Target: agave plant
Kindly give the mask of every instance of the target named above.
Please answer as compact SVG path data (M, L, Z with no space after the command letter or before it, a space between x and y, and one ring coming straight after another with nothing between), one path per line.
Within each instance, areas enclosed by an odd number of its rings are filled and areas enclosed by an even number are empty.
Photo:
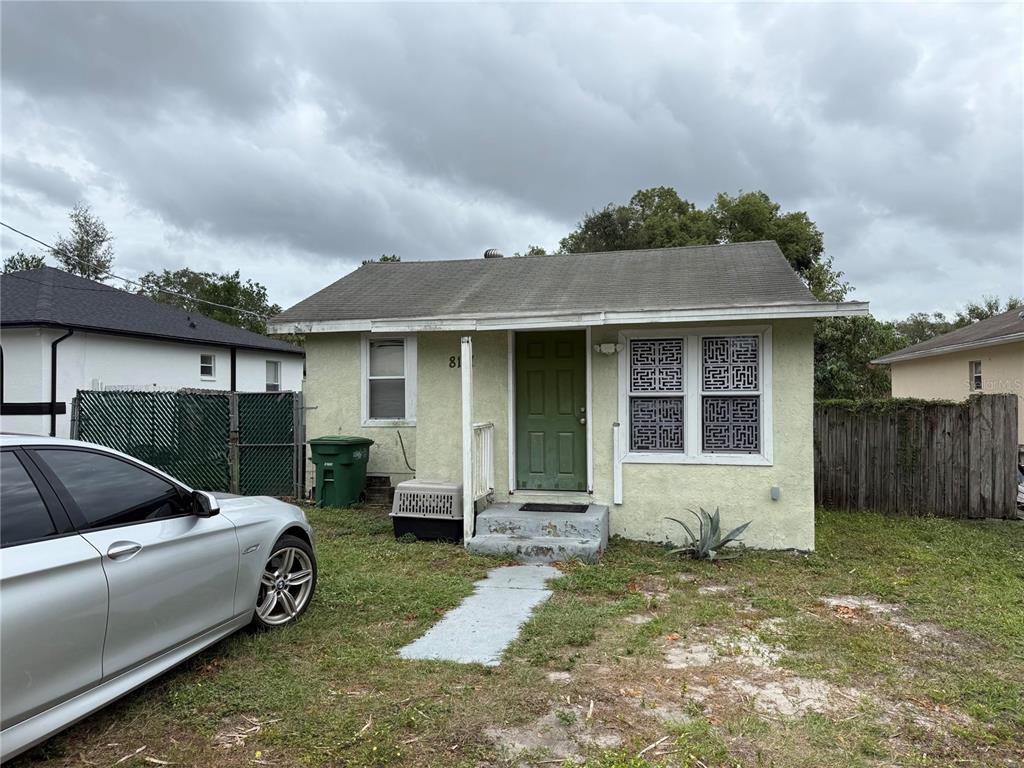
M725 536L721 536L720 517L718 507L713 514L709 514L701 507L698 513L691 509L686 510L696 518L699 525L698 534L684 521L671 517L665 518L681 525L689 537L688 543L684 546L671 550L669 554L689 554L695 559L730 559L738 554L726 555L721 554L723 549L731 542L740 540L738 538L749 525L750 521L739 526L728 532Z

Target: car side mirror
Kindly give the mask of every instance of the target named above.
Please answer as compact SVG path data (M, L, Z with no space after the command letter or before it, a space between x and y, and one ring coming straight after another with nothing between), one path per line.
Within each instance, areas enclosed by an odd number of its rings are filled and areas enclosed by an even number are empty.
M219 501L209 492L195 490L192 494L194 509L196 515L200 517L211 517L220 513Z

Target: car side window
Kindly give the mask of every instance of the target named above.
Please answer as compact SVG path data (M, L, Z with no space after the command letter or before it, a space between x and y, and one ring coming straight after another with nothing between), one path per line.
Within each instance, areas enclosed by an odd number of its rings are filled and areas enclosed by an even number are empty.
M36 449L36 454L52 471L74 500L88 527L95 528L129 524L185 515L191 512L190 506L176 486L126 461L99 453L74 450Z
M12 452L3 450L0 454L0 546L6 547L38 540L56 534L56 529L36 486L17 456Z

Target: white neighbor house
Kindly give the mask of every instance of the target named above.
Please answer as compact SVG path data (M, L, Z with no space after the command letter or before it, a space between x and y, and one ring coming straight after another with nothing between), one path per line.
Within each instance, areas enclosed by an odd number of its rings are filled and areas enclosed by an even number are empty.
M304 356L302 348L133 294L49 267L2 275L0 309L0 427L1 431L69 436L71 401L78 389L120 389L173 390L193 388L235 391L296 391L302 389Z

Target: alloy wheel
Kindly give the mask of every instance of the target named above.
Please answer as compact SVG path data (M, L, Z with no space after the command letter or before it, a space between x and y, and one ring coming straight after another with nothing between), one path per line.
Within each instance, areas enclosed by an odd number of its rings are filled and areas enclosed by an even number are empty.
M275 552L268 561L262 573L256 611L260 620L267 625L281 625L290 622L302 612L310 598L313 586L313 568L310 556L304 551L296 547L285 546Z

